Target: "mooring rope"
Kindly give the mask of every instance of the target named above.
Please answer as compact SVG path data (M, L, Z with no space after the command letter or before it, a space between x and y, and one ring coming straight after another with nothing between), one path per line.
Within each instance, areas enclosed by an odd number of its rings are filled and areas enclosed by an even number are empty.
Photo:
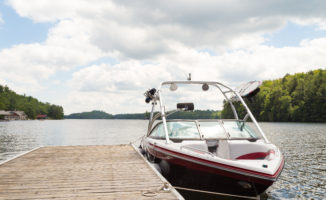
M166 193L171 191L171 187L169 183L165 182L164 182L162 186L161 186L156 189L150 190L146 190L142 191L142 195L148 197L152 197L157 196L158 193Z
M133 144L138 141L144 137L144 135L142 135L142 136L131 142L129 143L132 144Z
M258 195L257 197L247 196L238 195L223 193L213 192L209 191L201 190L194 189L181 187L176 186L172 186L176 189L190 191L194 192L198 192L202 193L211 194L223 196L227 196L240 198L253 199L257 200L257 199L259 200L260 198Z
M260 198L259 196L255 197L249 196L245 196L232 194L213 192L209 191L201 190L194 189L181 187L176 186L172 186L176 189L189 191L210 194L224 196L234 197L248 199L252 199L259 200ZM165 182L164 184L156 189L150 190L146 190L142 191L142 195L148 197L153 197L158 195L158 193L170 192L172 188L171 187L169 183Z

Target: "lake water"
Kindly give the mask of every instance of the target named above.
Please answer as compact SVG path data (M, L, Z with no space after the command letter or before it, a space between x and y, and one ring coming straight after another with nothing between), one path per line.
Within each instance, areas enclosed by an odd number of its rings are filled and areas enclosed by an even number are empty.
M272 186L267 194L269 199L326 199L326 124L306 123L259 123L270 141L279 147L285 157L285 167L277 182ZM147 124L147 120L48 120L43 121L22 121L0 122L0 163L16 155L40 146L85 145L98 145L125 144L136 140L146 132Z

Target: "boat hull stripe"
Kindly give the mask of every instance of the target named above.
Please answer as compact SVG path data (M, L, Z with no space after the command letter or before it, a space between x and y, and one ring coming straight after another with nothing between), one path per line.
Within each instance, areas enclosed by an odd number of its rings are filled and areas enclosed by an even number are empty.
M157 151L159 152L176 158L181 159L210 167L212 167L218 169L227 171L238 174L257 178L266 180L271 181L276 181L278 177L284 166L284 160L282 157L282 161L281 164L279 168L275 173L276 174L270 175L253 171L240 168L227 165L218 163L211 161L206 160L177 152L167 149L163 148L159 146L148 143L151 146L156 150L153 151Z

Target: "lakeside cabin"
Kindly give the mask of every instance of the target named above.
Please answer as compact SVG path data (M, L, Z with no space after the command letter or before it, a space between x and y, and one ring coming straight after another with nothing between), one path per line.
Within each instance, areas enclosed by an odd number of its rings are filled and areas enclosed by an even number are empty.
M36 119L41 120L47 119L48 118L47 115L44 115L40 114L36 116Z
M24 111L8 111L0 110L0 119L5 120L27 120L28 118L26 114L25 115Z

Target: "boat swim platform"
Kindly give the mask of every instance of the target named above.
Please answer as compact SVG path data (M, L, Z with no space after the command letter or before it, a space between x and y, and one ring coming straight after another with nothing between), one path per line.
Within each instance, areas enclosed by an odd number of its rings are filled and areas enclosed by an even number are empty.
M6 199L10 200L17 199L76 199L80 200L99 199L184 199L144 158L134 146L130 145L113 145L111 146L57 146L41 147L19 156L4 163L0 164L0 199Z

